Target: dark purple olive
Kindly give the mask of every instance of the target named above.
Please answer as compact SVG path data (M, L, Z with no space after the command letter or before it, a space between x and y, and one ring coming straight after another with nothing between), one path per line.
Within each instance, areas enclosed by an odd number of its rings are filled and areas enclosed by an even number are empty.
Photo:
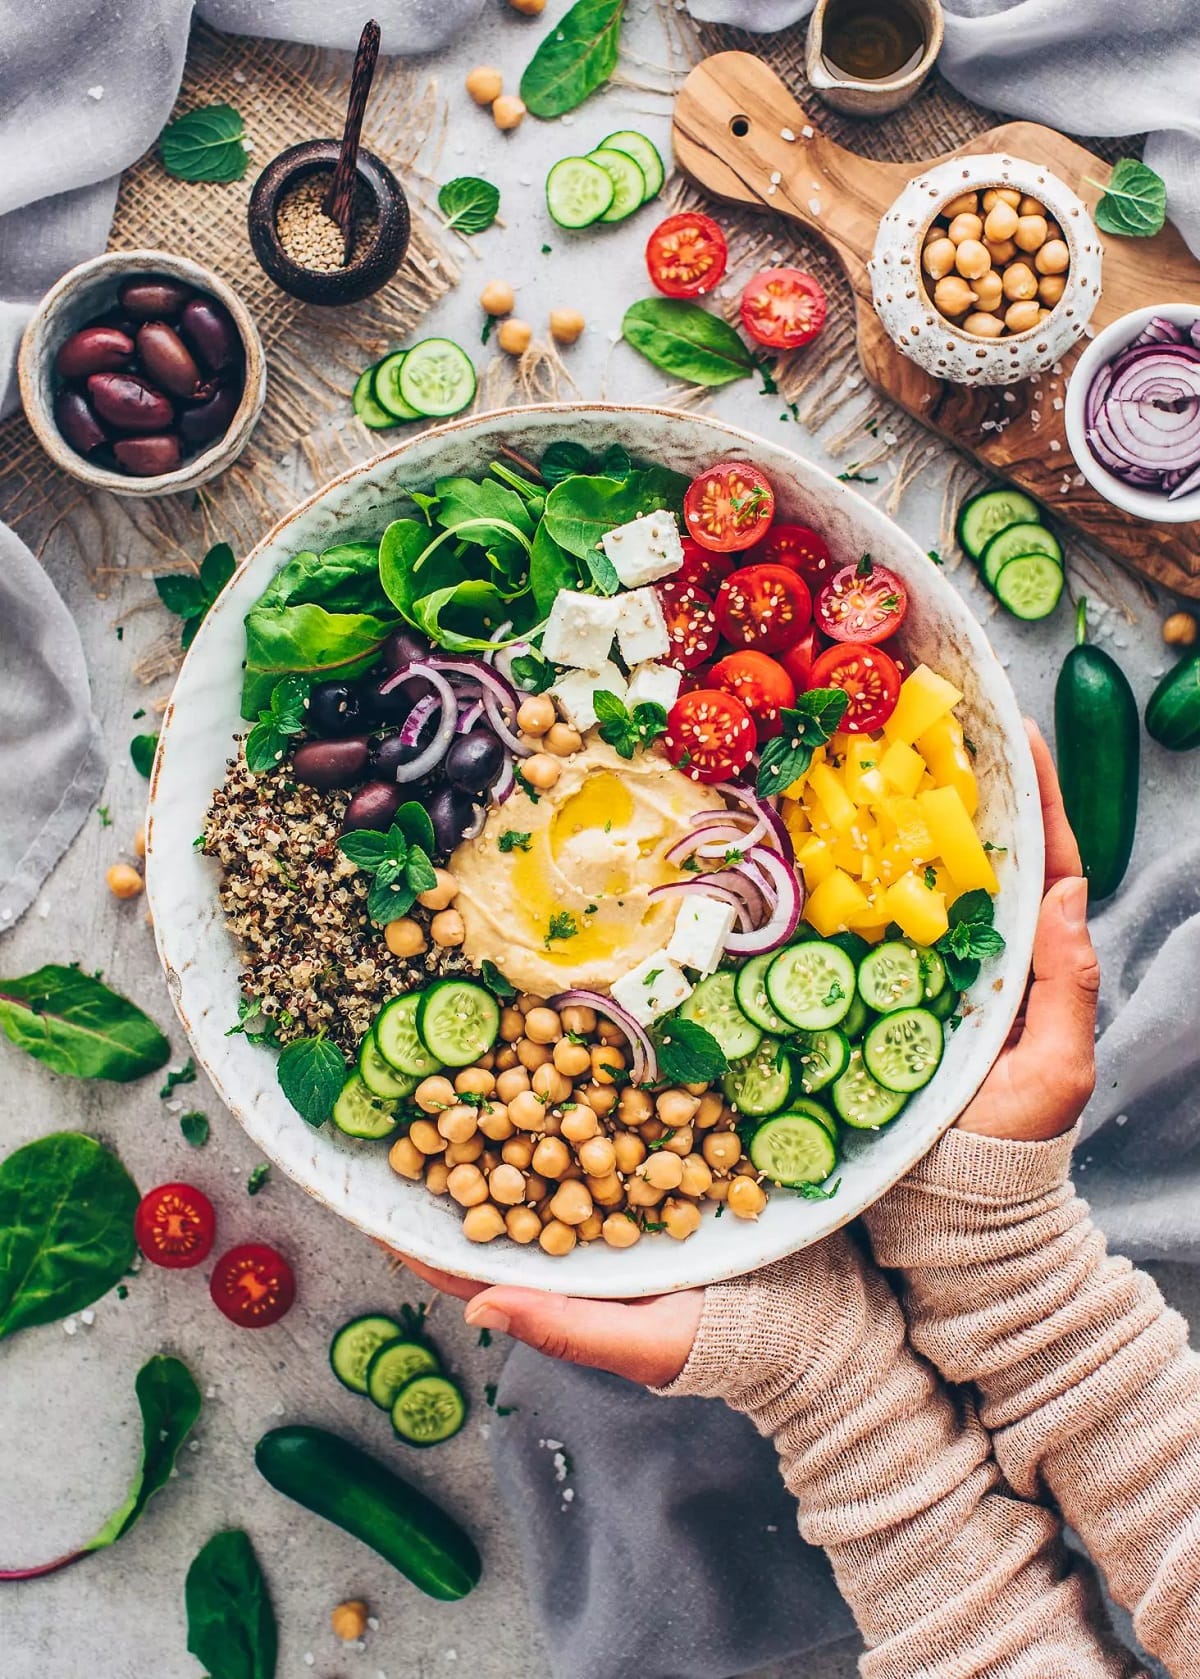
M460 843L467 828L472 826L476 816L475 803L468 793L445 785L433 793L427 804L427 811L433 826L438 854L448 854Z
M84 396L77 391L63 389L56 398L54 412L57 425L67 442L79 453L87 455L106 442L107 436Z
M162 321L145 322L139 329L136 341L139 358L146 375L159 388L178 397L186 397L194 393L201 382L200 370L190 351L173 328Z
M436 723L432 720L421 732L421 736L417 744L410 746L402 743L398 734L390 734L377 741L373 747L371 761L373 771L378 776L389 779L394 777L398 769L411 762L431 740Z
M174 424L174 410L169 400L145 381L135 375L122 373L101 373L90 376L87 382L89 395L99 417L123 432L160 432Z
M98 325L83 328L67 338L58 351L55 362L57 372L65 379L81 379L95 373L119 370L127 366L134 353L134 344L131 338L114 327Z
M367 829L387 831L403 798L402 790L396 784L382 781L371 781L359 788L350 799L343 820L344 831Z
M167 278L139 277L125 281L118 291L119 304L124 313L136 320L172 319L178 316L184 306L194 295L193 289L185 283Z
M454 786L474 795L482 795L496 779L504 763L504 748L496 736L486 729L474 729L465 735L457 736L448 749L444 764L446 778Z
M357 733L363 726L361 711L361 693L357 685L346 682L328 681L314 686L309 695L307 722L310 729L319 735L327 737L341 737Z
M205 402L183 407L180 415L179 428L185 442L195 445L206 443L223 434L228 428L239 405L242 395L240 388L218 386Z
M368 744L365 735L349 739L307 742L295 750L292 762L297 781L322 789L348 787L360 780L367 766Z
M135 338L138 324L124 311L118 308L112 308L96 318L91 324L100 327L113 328L121 332L131 339Z
M406 627L394 632L384 644L382 654L384 663L390 671L400 671L415 660L422 660L428 657L431 651L430 643L413 630Z
M173 432L120 439L113 444L113 452L120 469L131 475L149 477L176 470L182 462L182 451L179 439Z
M418 677L389 686L395 680L391 675L381 680L372 683L364 690L362 702L364 717L377 727L398 725L406 719L417 699L432 691L431 685L424 679Z
M242 343L236 327L227 310L212 298L193 298L183 309L180 321L181 330L187 342L213 374L235 368L242 359Z

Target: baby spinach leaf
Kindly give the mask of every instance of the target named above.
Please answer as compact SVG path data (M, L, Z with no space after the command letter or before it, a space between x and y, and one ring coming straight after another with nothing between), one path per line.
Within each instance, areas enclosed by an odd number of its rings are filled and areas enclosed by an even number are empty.
M1094 211L1095 224L1104 232L1129 237L1151 237L1162 229L1166 216L1166 186L1161 177L1138 159L1124 157L1116 163ZM1099 182L1088 182L1099 187Z
M754 370L754 357L736 331L723 320L691 302L658 297L641 300L627 310L621 327L626 341L657 368L689 383L716 387L750 375Z
M550 444L543 453L540 463L540 472L546 484L552 487L571 476L593 474L598 470L596 459L584 445L570 439L560 439Z
M543 520L539 524L533 540L533 547L529 568L529 582L539 619L549 614L559 593L564 589L575 590L581 585L578 561L557 543Z
M626 0L578 0L543 39L520 81L520 95L530 113L541 118L554 118L574 109L609 79L617 66L620 31Z
M144 777L149 779L151 772L159 735L155 733L137 735L130 740L130 756L136 770Z
M451 652L484 652L495 645L490 638L498 627L518 611L517 603L494 583L485 580L469 579L455 586L439 589L414 601L412 609L412 623L441 646ZM511 639L521 640L529 624L528 613L519 615L525 620Z
M280 677L293 672L314 682L337 678L350 678L364 673L377 659L385 641L398 626L396 617L383 618L367 613L331 613L312 602L290 607L253 607L245 619L246 647L241 708L243 717L254 721L269 704L271 694Z
M284 1095L305 1121L316 1128L323 1125L328 1118L347 1075L345 1058L337 1046L323 1038L295 1039L282 1049L277 1064L277 1078Z
M499 189L482 178L466 176L453 179L440 187L437 198L438 206L445 218L444 226L464 234L474 234L484 231L494 223L498 212L500 197Z
M438 497L437 524L444 531L461 529L462 538L489 551L489 562L514 582L524 577L528 565L529 543L534 533L534 523L524 499L509 487L488 479L477 481L464 477L440 479L436 486Z
M236 109L226 103L194 109L167 126L160 138L160 153L164 169L179 179L191 182L231 183L244 177L248 166L243 119Z
M322 605L329 612L376 613L386 612L388 603L378 576L378 544L356 543L337 544L321 552L301 551L277 572L255 604L259 607L297 605L307 602Z
M431 541L430 526L414 519L398 519L387 526L380 543L378 565L380 581L389 601L411 623L413 602L423 594L467 580L464 569L445 546L423 560Z
M689 481L682 475L658 466L633 471L624 479L575 476L558 483L547 497L543 523L550 536L563 548L592 565L603 534L643 514L664 508L678 513ZM605 593L616 591L616 572L612 573L613 585Z
M216 1533L193 1559L184 1584L188 1629L187 1647L213 1679L275 1679L278 1649L277 1626L265 1579L246 1532L234 1529Z
M169 1042L160 1030L139 1008L78 967L49 964L29 975L0 981L0 1030L16 1045L61 1074L81 1078L101 1078L125 1082L161 1068L169 1057Z
M59 1132L37 1140L15 1151L0 1166L0 1337L25 1327L48 1323L88 1306L121 1279L134 1258L133 1218L140 1198L136 1186L118 1159L93 1139L76 1132Z

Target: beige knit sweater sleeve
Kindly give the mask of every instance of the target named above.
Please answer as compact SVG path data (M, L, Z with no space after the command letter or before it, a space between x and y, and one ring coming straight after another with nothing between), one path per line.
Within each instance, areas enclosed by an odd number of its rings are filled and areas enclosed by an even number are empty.
M811 1543L825 1547L868 1647L860 1671L869 1679L1134 1679L1143 1669L1112 1639L1089 1570L1064 1553L1059 1520L1047 1509L1019 1500L1004 1487L985 1432L969 1406L954 1398L907 1344L904 1319L887 1283L848 1234L843 1233L751 1276L708 1288L694 1348L679 1378L664 1393L717 1396L750 1416L761 1433L774 1437L785 1482L798 1500L800 1530Z
M867 1216L878 1261L905 1271L912 1341L953 1381L975 1383L999 1464L1014 1489L1030 1498L1052 1495L1103 1571L1114 1597L1131 1610L1140 1641L1179 1679L1200 1677L1200 1359L1187 1349L1187 1324L1165 1302L1150 1277L1112 1255L1068 1178L1073 1134L1045 1143L1004 1142L953 1130L906 1180Z

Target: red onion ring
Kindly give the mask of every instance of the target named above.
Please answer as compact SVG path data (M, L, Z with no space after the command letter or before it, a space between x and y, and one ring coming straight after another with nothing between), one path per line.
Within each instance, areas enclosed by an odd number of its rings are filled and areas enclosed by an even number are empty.
M697 876L687 880L664 883L650 889L649 898L665 898L668 894L681 896L700 895L716 898L735 910L740 925L748 931L754 926L751 911L744 895L726 884L719 884L710 876Z
M486 805L480 802L476 802L473 807L474 814L470 823L463 831L462 838L468 840L475 838L481 833L486 823L488 813Z
M415 746L425 726L440 708L440 699L435 695L431 694L423 696L415 702L412 709L400 728L399 739L401 744L408 747Z
M484 704L482 699L476 699L465 702L460 698L457 721L455 727L457 734L465 734L470 732L484 712Z
M436 655L429 660L431 667L477 682L481 690L484 711L493 730L509 750L519 757L528 757L533 750L516 734L516 723L519 701L517 693L509 681L483 660L467 656L455 657ZM410 672L417 667L409 666Z
M436 732L428 747L412 760L399 766L395 773L395 782L403 784L419 779L442 761L454 736L457 713L457 701L448 681L433 666L422 661L413 661L402 673L402 677L421 676L434 688L434 696L424 696L440 704L441 714ZM422 702L418 700L414 713Z
M734 800L755 816L762 816L771 830L778 849L789 864L794 861L794 849L790 835L781 817L771 801L760 797L749 789L732 782L717 784L716 790L724 796Z
M1098 371L1087 392L1084 407L1085 438L1095 458L1114 475L1135 486L1156 489L1174 500L1197 487L1200 464L1200 348L1194 335L1162 317L1155 317L1135 339Z
M575 1005L591 1007L610 1020L624 1032L631 1045L631 1081L636 1084L657 1082L659 1074L656 1055L650 1036L638 1021L610 997L587 989L570 989L548 1000L554 1009Z
M804 890L792 867L775 853L760 847L755 859L771 877L778 891L778 904L770 920L763 926L751 932L731 933L726 942L726 951L733 954L756 955L772 950L787 942L793 935L798 925L804 902Z
M516 784L514 767L512 761L507 757L490 790L491 801L496 804L502 804L509 798L515 789Z

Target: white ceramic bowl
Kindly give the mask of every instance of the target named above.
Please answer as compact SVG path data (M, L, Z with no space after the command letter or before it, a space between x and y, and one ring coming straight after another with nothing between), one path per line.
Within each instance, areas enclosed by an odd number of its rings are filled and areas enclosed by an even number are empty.
M1182 523L1200 519L1200 487L1172 502L1164 493L1128 484L1109 471L1094 454L1087 441L1084 416L1087 392L1103 365L1117 356L1156 316L1189 328L1200 315L1194 305L1169 303L1149 306L1125 314L1098 333L1079 356L1072 371L1065 396L1064 419L1068 443L1076 465L1089 484L1111 504L1136 517L1157 523Z
M209 614L188 655L167 710L152 779L146 876L158 945L171 993L198 1059L229 1107L264 1153L315 1197L364 1231L429 1263L460 1274L598 1297L635 1297L687 1287L750 1270L821 1238L860 1212L910 1169L971 1099L1004 1042L1022 997L1042 887L1043 841L1034 771L1015 695L979 624L927 555L879 510L821 470L778 446L708 418L650 408L557 404L476 416L430 430L337 478L286 517L249 556ZM1007 953L989 967L933 1081L878 1135L847 1133L839 1192L829 1202L809 1202L776 1190L758 1222L707 1216L697 1234L683 1244L655 1237L622 1252L594 1242L559 1260L503 1239L482 1247L463 1238L458 1209L390 1171L385 1148L308 1128L276 1085L273 1054L226 1032L236 1017L240 962L217 900L218 866L192 848L237 732L244 614L279 567L296 552L378 535L395 513L400 492L448 473L482 474L502 443L535 461L549 442L566 436L596 450L619 441L634 455L694 473L726 456L753 458L771 478L783 517L820 527L838 559L850 563L867 551L904 577L911 600L903 638L914 659L926 659L964 690L965 730L977 747L983 833L1005 851L996 915Z

